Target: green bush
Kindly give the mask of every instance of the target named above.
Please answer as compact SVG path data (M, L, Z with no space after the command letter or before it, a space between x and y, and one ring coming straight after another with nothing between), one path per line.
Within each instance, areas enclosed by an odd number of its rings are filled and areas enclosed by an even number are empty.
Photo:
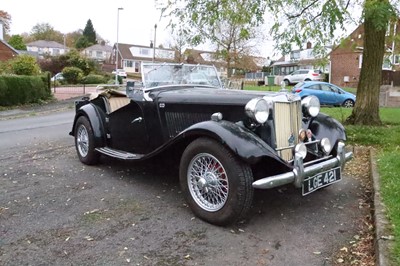
M77 84L81 82L83 78L84 75L82 70L80 68L74 67L65 67L62 72L64 78L67 82L68 83L73 84Z
M30 55L24 54L19 55L10 61L11 69L12 69L12 73L18 75L38 75L40 72L40 68L36 61L36 58Z
M36 103L47 99L51 97L51 93L47 84L46 83L46 78L41 76L0 76L0 106L10 106L31 103Z
M107 82L107 78L101 75L94 74L90 74L83 78L83 83L86 84L100 84L105 83Z

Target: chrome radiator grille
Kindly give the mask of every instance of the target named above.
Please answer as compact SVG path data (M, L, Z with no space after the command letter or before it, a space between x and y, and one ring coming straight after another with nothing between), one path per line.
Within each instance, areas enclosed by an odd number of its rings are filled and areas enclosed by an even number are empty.
M301 101L296 101L292 102L274 102L274 114L275 128L276 144L277 150L282 159L289 161L293 159L293 154L292 149L293 145L298 144L298 135L300 128L301 130L302 122Z

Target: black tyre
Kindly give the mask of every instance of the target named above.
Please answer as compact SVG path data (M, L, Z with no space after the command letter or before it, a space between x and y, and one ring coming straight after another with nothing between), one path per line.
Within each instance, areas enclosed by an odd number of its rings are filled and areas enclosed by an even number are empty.
M96 164L98 162L100 155L99 153L95 151L94 142L94 137L93 130L89 121L85 116L78 117L75 127L75 145L80 161L85 164L90 165Z
M343 107L350 108L354 107L354 101L349 99L347 99L347 100L343 102Z
M289 80L286 79L284 80L285 86L289 86L290 84Z
M252 204L254 191L252 186L253 178L251 168L237 157L229 150L215 140L204 138L199 138L191 143L184 152L180 164L180 182L181 188L190 207L196 216L210 223L218 225L227 225L245 217Z

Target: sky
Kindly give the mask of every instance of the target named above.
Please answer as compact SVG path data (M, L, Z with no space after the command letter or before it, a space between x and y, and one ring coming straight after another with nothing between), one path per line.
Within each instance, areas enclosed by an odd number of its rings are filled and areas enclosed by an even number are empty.
M154 0L115 0L111 1L77 0L60 1L50 0L1 0L0 5L0 10L4 10L11 15L11 20L10 35L25 33L30 33L33 27L40 23L49 23L54 29L63 33L67 33L75 31L79 29L84 29L88 20L91 19L95 31L112 45L117 41L117 16L119 12L118 42L139 45L149 45L154 36L154 25L157 24L156 38L157 46L161 43L166 44L171 41L166 26L168 23L167 19L160 20L160 11L156 9ZM120 7L124 9L117 12Z
M155 0L115 0L111 1L79 0L60 1L52 0L0 0L0 10L4 10L11 15L10 35L26 33L30 33L33 27L40 23L49 23L54 29L63 33L67 33L75 31L79 29L84 29L88 20L91 19L94 28L97 33L111 45L117 42L117 16L119 12L118 42L123 43L149 46L154 37L154 27L157 23L156 38L156 46L162 44L167 47L174 42L170 32L167 28L169 22L167 18L160 19L160 10L156 8ZM267 57L272 54L272 43L271 41L264 47L258 48L260 56ZM206 45L195 48L206 50L210 50ZM124 9L117 12L120 7Z
M156 46L162 44L166 48L174 42L171 33L167 27L169 20L165 18L160 19L160 10L156 8L155 0L115 0L111 1L81 0L55 1L57 0L0 0L0 10L4 10L11 15L10 35L26 33L30 33L33 27L40 23L49 23L54 29L63 33L68 33L73 32L79 29L84 29L88 20L91 19L94 28L97 33L111 45L117 42L117 21L119 21L118 25L118 42L123 43L150 46L150 41L154 40L154 27L157 23L156 38ZM281 56L273 50L273 41L266 39L257 47L258 55L265 58L269 57L277 59ZM206 44L195 48L206 50L211 50ZM166 0L157 0L157 2L162 2ZM118 7L123 9L118 12Z

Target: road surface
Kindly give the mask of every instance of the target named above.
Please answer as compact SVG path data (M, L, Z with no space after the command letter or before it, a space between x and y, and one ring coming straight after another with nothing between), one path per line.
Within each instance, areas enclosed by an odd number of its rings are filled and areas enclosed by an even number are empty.
M254 202L248 220L228 227L216 227L195 218L186 204L180 191L176 174L163 164L134 164L103 158L99 166L86 166L79 162L73 144L73 138L67 135L71 129L73 111L0 121L0 265L248 265L333 265L335 253L357 235L359 222L369 211L360 207L360 196L363 192L358 181L344 176L343 181L304 197L301 192L290 187L270 190L256 191Z

